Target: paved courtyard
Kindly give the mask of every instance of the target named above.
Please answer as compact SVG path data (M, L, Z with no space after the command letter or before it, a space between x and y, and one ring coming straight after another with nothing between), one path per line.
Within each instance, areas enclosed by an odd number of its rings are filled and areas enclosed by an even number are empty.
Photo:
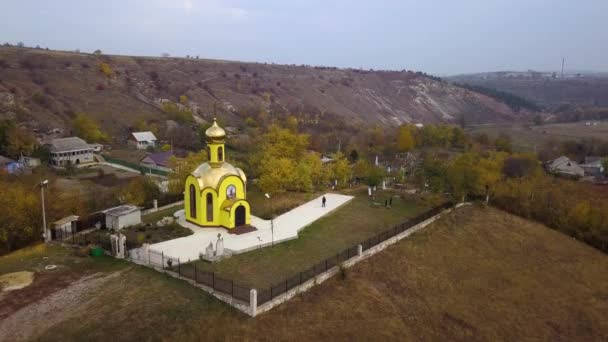
M205 248L212 242L214 246L218 238L218 234L222 235L224 242L224 248L235 254L271 245L274 237L274 244L297 238L298 232L322 217L350 201L354 197L329 193L324 195L327 200L326 207L321 206L321 196L275 218L274 223L274 229L271 229L271 222L251 215L251 224L258 230L249 233L238 235L229 234L225 228L202 228L184 221L180 219L180 224L193 230L194 234L189 236L150 245L150 250L185 261L198 259L200 254L205 252Z

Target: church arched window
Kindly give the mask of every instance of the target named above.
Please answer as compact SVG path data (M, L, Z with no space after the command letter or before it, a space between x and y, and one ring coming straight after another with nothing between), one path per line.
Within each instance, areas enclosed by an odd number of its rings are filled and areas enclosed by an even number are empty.
M218 147L218 161L223 161L223 147L219 146L221 147Z
M190 216L195 219L197 216L197 212L196 207L197 209L196 202L196 191L195 186L191 184L189 189L190 203Z
M207 221L211 222L212 220L213 222L213 197L211 193L208 193L206 196L206 205Z

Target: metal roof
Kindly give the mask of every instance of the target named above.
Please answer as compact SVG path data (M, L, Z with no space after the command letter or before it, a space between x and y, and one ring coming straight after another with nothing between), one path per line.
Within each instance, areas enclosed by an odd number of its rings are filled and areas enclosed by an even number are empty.
M135 140L139 142L146 141L156 141L157 139L154 134L150 131L145 131L147 132L133 132L131 133Z
M51 152L59 152L76 150L91 149L92 147L82 139L78 137L70 137L64 138L52 139L50 144L51 148L50 147Z
M152 153L143 158L140 162L148 164L153 164L165 167L169 167L169 160L173 155L173 153L169 151L165 151L167 152L162 152Z
M75 221L79 219L79 216L74 215L70 215L70 216L65 217L54 222L52 223L55 225L63 225L70 222Z

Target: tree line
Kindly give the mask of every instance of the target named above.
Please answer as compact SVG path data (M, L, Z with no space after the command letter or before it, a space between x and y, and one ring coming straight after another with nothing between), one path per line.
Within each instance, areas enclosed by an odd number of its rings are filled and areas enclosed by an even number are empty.
M426 156L416 176L419 186L434 192L446 193L458 201L468 198L476 198L486 200L492 205L519 216L542 222L548 226L585 242L608 253L608 198L604 190L593 185L554 177L546 174L542 169L540 162L535 154L516 154L494 151L472 151L461 154L450 160L441 159L434 156Z

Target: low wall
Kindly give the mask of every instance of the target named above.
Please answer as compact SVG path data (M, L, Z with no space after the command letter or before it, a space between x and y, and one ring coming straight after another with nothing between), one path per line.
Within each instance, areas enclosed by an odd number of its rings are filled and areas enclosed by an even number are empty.
M444 215L463 206L469 205L472 203L460 203L433 216L392 237L387 239L364 251L362 245L358 245L358 251L356 256L346 260L341 264L327 270L258 306L257 303L257 289L251 289L249 303L237 299L229 295L219 292L192 279L182 276L175 272L152 265L149 258L149 245L146 244L135 252L135 250L129 251L129 258L132 262L152 268L158 271L179 279L186 281L192 285L205 291L220 300L230 305L240 311L252 317L268 311L275 307L308 290L314 286L322 283L340 272L340 267L349 268L360 262L372 256L414 233L426 227ZM175 203L168 206L177 205Z
M357 263L374 255L412 234L426 227L444 215L451 212L456 209L466 205L470 205L472 203L461 203L451 208L447 209L436 215L410 228L405 231L386 240L362 252L362 247L360 244L358 247L359 252L357 256L347 260L341 265L336 266L299 285L263 304L256 308L252 306L250 315L254 317L258 314L263 313L289 300L295 296L308 290L314 286L323 282L340 272L340 266L347 268L351 267ZM258 302L252 300L251 303Z
M146 215L152 213L170 208L184 204L184 201L183 200L176 202L172 203L156 208L152 208L145 210L142 211L142 215Z

